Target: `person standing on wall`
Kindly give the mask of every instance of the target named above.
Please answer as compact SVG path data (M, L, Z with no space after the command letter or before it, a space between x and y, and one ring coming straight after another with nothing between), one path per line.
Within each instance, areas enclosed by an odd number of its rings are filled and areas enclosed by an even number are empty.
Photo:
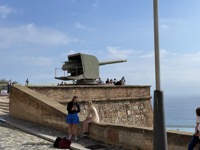
M93 122L98 123L99 121L99 116L97 111L95 107L92 102L93 101L88 101L88 114L86 118L83 122L83 129L84 131L83 136L90 134L89 133L89 124Z
M26 86L28 86L29 82L28 78L27 80L26 78Z
M193 136L192 135L192 139L188 145L188 150L193 150L196 145L196 144L200 142L200 132L199 134L200 128L200 107L199 107L197 108L196 109L196 121L195 132ZM200 147L199 148L200 150Z
M78 97L76 96L74 96L72 100L67 104L67 109L68 113L66 117L66 121L68 125L68 130L69 138L67 139L71 139L73 134L75 135L75 140L77 140L77 126L79 123L79 118L78 114L80 111L80 106L78 102L77 101Z

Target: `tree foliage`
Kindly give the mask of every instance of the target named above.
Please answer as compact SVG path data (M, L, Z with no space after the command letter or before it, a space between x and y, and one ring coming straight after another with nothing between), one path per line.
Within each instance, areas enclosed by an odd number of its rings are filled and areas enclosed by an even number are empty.
M0 79L0 84L9 84L7 83L11 82L11 84L17 84L17 82L15 81L8 80L4 78Z
M3 90L7 90L8 86L7 86L10 82L11 86L13 84L17 84L17 82L15 81L8 80L4 78L3 78L1 79L0 80L0 91Z

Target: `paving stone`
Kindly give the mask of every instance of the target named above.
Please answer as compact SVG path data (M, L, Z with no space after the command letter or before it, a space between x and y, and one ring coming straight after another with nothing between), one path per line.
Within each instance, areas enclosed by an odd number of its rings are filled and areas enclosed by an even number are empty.
M33 135L29 134L26 133L17 129L6 124L1 122L0 125L0 149L3 150L35 150L37 149L46 150L50 149L49 150L53 149L55 150L52 145L52 143L48 141Z

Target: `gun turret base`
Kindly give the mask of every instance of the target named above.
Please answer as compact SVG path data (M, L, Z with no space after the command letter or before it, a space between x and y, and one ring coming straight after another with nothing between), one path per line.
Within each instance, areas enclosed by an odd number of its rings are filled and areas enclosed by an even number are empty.
M96 86L97 83L95 79L81 79L83 80L78 80L77 79L76 84L81 85L92 85L90 84L94 85L95 84Z

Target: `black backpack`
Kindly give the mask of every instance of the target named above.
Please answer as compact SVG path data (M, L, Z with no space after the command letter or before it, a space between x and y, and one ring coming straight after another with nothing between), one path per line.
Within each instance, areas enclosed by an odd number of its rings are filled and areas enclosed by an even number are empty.
M62 137L57 137L53 145L54 148L66 149L67 147L69 149L71 144L71 140L69 140L69 139L65 137L61 138Z

